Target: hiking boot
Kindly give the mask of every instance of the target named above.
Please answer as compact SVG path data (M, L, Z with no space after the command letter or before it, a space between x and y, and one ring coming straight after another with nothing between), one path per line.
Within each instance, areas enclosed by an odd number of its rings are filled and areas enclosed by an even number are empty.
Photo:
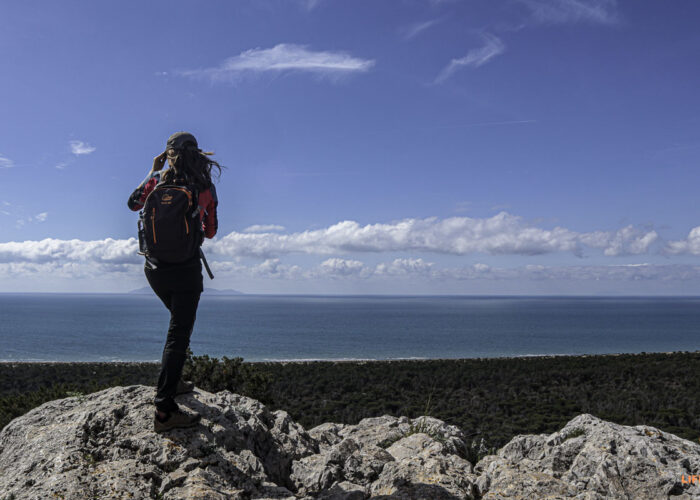
M193 391L195 387L195 383L188 381L183 381L181 378L178 382L178 383L176 391L176 395L178 395L188 393Z
M195 412L194 414L185 413L178 409L178 410L169 413L164 421L162 421L158 418L157 413L154 416L154 431L157 433L177 428L182 428L191 427L197 425L201 418L200 414Z

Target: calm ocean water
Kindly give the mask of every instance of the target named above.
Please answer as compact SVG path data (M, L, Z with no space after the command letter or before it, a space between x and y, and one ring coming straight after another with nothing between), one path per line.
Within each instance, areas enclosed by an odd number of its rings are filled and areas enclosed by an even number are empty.
M700 349L700 298L570 298L510 297L270 296L205 296L201 300L191 346L196 355L242 357L247 360L449 358L519 356L547 354L587 354L628 352L691 351ZM90 295L70 294L0 294L0 361L160 361L169 314L155 296L119 294Z

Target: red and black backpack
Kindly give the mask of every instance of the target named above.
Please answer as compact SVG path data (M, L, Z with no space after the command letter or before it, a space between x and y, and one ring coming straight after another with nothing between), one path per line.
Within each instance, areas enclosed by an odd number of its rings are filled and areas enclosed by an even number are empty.
M199 255L199 249L203 241L203 231L199 216L200 208L198 204L198 191L195 186L189 185L158 184L146 198L141 214L139 225L139 241L141 252L148 258L155 259L159 262L172 263L180 263Z

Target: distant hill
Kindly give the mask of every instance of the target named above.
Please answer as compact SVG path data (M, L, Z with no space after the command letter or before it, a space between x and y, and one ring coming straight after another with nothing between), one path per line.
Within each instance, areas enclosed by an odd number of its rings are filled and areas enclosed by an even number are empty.
M245 293L232 289L223 289L205 288L203 294L206 295L242 295ZM128 292L130 294L153 294L154 292L150 287L146 286L146 287L139 288Z

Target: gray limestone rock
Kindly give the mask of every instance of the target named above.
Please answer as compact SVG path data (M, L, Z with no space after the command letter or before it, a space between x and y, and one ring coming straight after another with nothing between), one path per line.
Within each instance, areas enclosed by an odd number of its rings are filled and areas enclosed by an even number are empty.
M550 435L529 435L517 436L493 456L484 457L474 468L480 476L478 484L485 500L538 498L551 495L557 498L569 498L581 500L614 499L683 499L700 498L700 483L683 482L700 471L700 445L647 426L628 427L604 421L588 414L582 414L572 420L561 430Z
M200 390L177 398L181 407L201 413L202 421L195 427L156 434L153 430L153 388L141 386L113 387L93 394L49 402L12 421L0 433L0 497L33 500L52 498L76 499L145 498L182 499L311 500L418 499L422 500L558 498L582 500L617 499L646 499L687 500L700 498L700 482L690 479L700 473L700 445L647 426L628 427L607 422L586 414L574 418L563 429L550 435L521 435L474 466L464 458L466 449L463 432L433 417L410 418L385 416L365 419L354 425L326 423L307 431L282 410L272 412L258 401L225 391L213 394Z
M336 443L321 449L321 454L304 457L293 464L292 479L300 492L311 495L323 495L347 481L359 487L354 494L359 498L361 489L374 497L399 498L432 498L436 499L475 498L476 486L471 464L454 452L465 448L461 430L431 417L421 417L418 422L407 419L384 416L377 418L364 419L356 425L347 425L337 431L327 426L322 429L317 428L316 436L323 435L326 443ZM423 433L417 430L429 431L435 438ZM328 435L335 433L337 438Z
M309 435L317 441L322 452L343 440L339 435L339 433L345 426L345 424L328 423L324 423L313 428L308 431Z
M363 419L357 425L346 425L336 433L341 439L351 437L361 445L371 444L386 448L406 435L418 433L423 433L431 436L441 441L447 453L455 454L463 457L466 451L466 446L463 433L458 427L449 425L438 419L427 416L422 416L415 419L410 419L406 417L396 417L385 415L380 417Z
M345 438L339 443L329 448L317 455L308 456L294 462L291 478L299 492L313 495L329 489L335 483L349 482L365 487L377 479L386 463L393 460L392 456L385 450L373 444L362 445L352 438Z
M316 442L284 412L271 412L257 401L227 392L213 394L200 390L178 397L179 405L202 414L202 420L196 427L157 434L153 431L153 387L131 386L111 388L88 395L49 402L12 421L0 434L0 492L23 499L148 498L160 495L164 498L234 498L264 493L269 498L294 498L287 488L292 461L317 452ZM269 483L285 490L269 490Z
M472 472L473 467L471 463L450 451L451 446L449 442L440 442L424 433L415 433L407 436L392 444L387 450L396 461L387 463L377 481L372 484L371 489L372 498L378 497L414 499L430 498L435 500L472 499L477 498L476 477Z
M344 481L345 482L335 483L328 489L322 492L316 497L320 500L363 500L369 497L365 488L359 485Z

